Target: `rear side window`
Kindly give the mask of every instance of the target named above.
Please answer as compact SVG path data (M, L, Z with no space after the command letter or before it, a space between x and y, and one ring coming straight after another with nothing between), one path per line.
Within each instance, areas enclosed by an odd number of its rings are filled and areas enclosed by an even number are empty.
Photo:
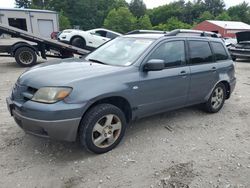
M106 37L107 33L106 31L102 30L98 30L94 33L97 33L95 34L103 37Z
M110 32L107 32L107 33L106 37L112 39L116 38L117 36L118 38L118 35Z
M211 49L209 43L205 41L189 41L190 60L190 63L193 64L199 64L208 63L213 61L213 57Z
M228 55L224 47L221 43L215 42L210 43L212 44L212 46L214 53L216 61L225 60L229 59L228 58Z

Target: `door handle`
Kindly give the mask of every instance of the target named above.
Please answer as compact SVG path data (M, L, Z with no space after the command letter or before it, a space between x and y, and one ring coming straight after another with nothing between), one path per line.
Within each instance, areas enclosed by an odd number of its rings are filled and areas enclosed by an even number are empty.
M216 67L212 67L211 71L212 70L214 72L216 72L217 68Z
M180 72L180 75L184 77L186 77L187 73L184 69L183 71Z

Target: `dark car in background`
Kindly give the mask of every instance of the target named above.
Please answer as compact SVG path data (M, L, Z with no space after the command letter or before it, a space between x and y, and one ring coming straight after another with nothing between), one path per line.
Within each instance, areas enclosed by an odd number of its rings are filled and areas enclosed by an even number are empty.
M237 40L237 44L233 44L228 48L231 55L233 59L234 60L238 59L236 58L249 59L250 57L250 31L243 31L245 32L240 32L236 33Z

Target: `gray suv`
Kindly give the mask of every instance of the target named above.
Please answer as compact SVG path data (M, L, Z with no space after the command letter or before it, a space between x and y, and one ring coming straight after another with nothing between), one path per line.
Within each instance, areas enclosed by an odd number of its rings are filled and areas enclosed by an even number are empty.
M78 137L80 142L86 149L95 153L104 153L116 147L123 137L127 126L133 120L159 113L201 103L208 113L216 113L222 108L225 100L229 98L235 87L236 81L234 64L222 40L201 32L183 32L179 30L165 34L135 34L122 36L107 43L85 57L59 60L38 65L26 71L19 77L7 102L9 110L16 122L25 132L44 137L68 141L75 141Z

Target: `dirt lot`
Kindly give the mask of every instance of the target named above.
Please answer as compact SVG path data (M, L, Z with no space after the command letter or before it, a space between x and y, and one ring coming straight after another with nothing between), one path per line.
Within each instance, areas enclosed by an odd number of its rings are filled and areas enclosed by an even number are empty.
M250 62L237 62L237 73L238 81L236 90L230 100L226 102L224 109L219 114L209 115L194 107L166 113L141 120L132 124L128 129L125 139L115 150L103 155L96 155L87 153L76 143L67 143L47 140L25 134L14 122L7 111L5 100L12 86L18 77L25 69L17 66L11 58L0 58L0 178L0 187L85 187L132 187L139 188L152 187L175 188L187 187L198 188L250 188Z

